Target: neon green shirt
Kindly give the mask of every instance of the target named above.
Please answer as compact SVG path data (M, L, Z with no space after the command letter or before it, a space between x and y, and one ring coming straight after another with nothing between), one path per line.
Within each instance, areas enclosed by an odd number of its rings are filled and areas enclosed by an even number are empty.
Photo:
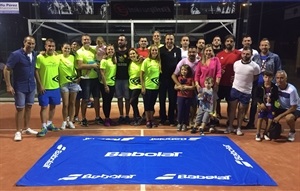
M159 89L159 82L160 68L160 64L157 60L149 59L151 58L146 58L143 62L141 67L141 71L144 71L144 77L145 89L155 90Z
M104 76L103 76L106 80L106 84L110 86L115 86L115 81L116 71L117 67L116 64L113 63L112 58L108 58L106 59L102 59L100 63L100 69L106 70L104 72ZM102 83L101 81L100 83Z
M90 47L87 51L83 46L77 51L77 53L76 60L80 60L81 61L85 64L91 64L96 62L96 52L95 48ZM95 70L91 69L88 76L91 80L92 79L98 78L97 72ZM82 75L85 76L88 70L84 69L80 71L82 71Z
M73 55L69 55L68 57L64 57L63 54L59 54L61 55L58 55L60 60L59 69L59 82L60 86L64 85L64 84L72 82L76 77L77 75L75 68L75 59Z
M135 62L132 61L129 66L128 72L129 74L129 89L133 90L134 89L140 89L142 88L140 80L141 63Z
M52 56L46 55L44 56L40 54L40 55L37 56L36 67L37 68L39 72L39 76L41 81L42 86L46 89L48 89L50 90L59 88L58 70L59 64L59 56L55 55L50 55Z

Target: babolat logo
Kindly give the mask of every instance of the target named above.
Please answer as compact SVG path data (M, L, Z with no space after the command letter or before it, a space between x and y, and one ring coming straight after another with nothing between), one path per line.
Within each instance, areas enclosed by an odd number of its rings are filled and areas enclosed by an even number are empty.
M240 165L245 166L249 168L253 168L253 166L249 163L243 160L243 158L229 145L227 145L223 144L223 145L230 153L234 158L236 163Z
M231 175L218 176L220 175L200 175L182 174L164 174L163 176L159 176L154 179L157 180L169 180L176 179L180 180L184 179L195 180L230 180Z
M57 146L57 149L52 155L46 162L43 166L44 167L49 169L51 166L51 165L54 161L62 152L66 150L66 147L65 147L61 144Z
M120 138L91 138L87 137L82 140L84 141L93 140L97 139L97 140L101 139L99 140L112 141L127 141L134 140L134 137L130 137Z
M150 141L196 141L202 139L199 137L192 137L188 138L178 137L153 137L155 138L150 138Z
M70 174L70 175L57 179L60 181L67 181L81 179L132 179L137 175L133 174L126 175L122 174L102 174L98 175L88 174Z
M107 152L104 157L178 157L183 154L181 153L183 152L146 152L148 153L140 152Z

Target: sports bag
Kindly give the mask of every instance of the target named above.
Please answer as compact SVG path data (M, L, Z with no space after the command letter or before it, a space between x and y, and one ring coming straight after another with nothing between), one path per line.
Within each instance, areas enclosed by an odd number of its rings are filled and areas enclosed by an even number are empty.
M280 123L276 122L272 122L271 124L268 133L269 131L269 138L272 139L279 139L281 136L282 131L282 127Z

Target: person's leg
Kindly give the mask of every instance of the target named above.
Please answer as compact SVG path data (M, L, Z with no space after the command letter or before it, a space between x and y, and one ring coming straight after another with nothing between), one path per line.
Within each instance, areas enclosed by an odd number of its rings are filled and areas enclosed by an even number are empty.
M165 82L161 82L159 89L159 110L160 124L164 125L166 120L167 120L166 111L166 99L167 89L166 91L167 86L166 86Z
M257 141L261 141L261 134L260 136L261 131L261 127L263 119L259 117L258 116L257 123L257 127L256 125L257 130L256 131L256 135L255 140Z
M246 124L246 129L251 129L255 128L254 124L255 122L255 118L257 111L257 101L256 97L257 87L257 83L253 83L253 86L251 94L252 97L251 96L251 100L252 98L250 108L249 119L247 126Z
M170 83L170 85L168 87L168 98L169 102L168 113L168 119L171 126L174 126L175 124L176 119L175 119L176 103L177 97L177 93L174 88L174 83Z
M228 115L228 124L227 131L223 132L226 133L231 133L233 129L233 122L235 117L237 105L238 104L238 100L232 100L234 101L230 101L228 105L229 109L227 109Z
M26 94L25 106L24 123L25 131L26 129L27 133L33 134L37 134L37 132L31 129L30 130L30 126L31 112L32 106L34 103L35 94L35 90L32 90L34 91L27 93L29 94Z
M81 125L86 126L88 126L88 120L87 122L86 115L87 105L90 99L90 92L91 94L90 85L90 79L81 79L81 82L82 86L81 85L82 91L82 95L81 108L81 112L82 118Z
M77 92L70 92L69 96L69 100L68 113L70 119L71 121L74 117L75 113L75 104L76 100Z
M293 113L289 114L285 116L286 121L290 129L288 136L288 141L292 141L291 142L295 140L295 122L297 118L298 116L299 118L300 111L297 111L297 110Z
M68 116L69 106L69 92L62 92L62 102L63 106L62 107L62 111L63 121L66 122L69 115Z

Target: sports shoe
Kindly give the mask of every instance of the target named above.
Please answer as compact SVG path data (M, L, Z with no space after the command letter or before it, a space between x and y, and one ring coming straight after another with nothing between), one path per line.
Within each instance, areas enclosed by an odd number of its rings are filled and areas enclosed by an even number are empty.
M120 124L123 124L125 120L123 116L120 116L118 120L119 125Z
M289 132L288 137L288 141L293 142L295 140L295 136L296 132Z
M129 116L125 116L124 121L125 124L130 124L130 120Z
M80 122L79 118L77 117L79 116L74 116L73 123L78 122Z
M47 128L47 130L55 132L59 131L60 129L56 127L51 123L52 124L50 124L46 126Z
M260 140L261 142L261 139L260 134L256 134L255 139L255 140L259 142Z
M65 130L67 126L67 122L65 121L63 121L61 127L60 128L61 130Z
M210 127L209 130L210 133L214 133L217 132L216 128L214 127Z
M177 127L177 131L181 131L182 130L182 126L184 125L178 124Z
M88 126L88 122L86 118L84 118L83 120L82 118L81 125L82 126L86 126L87 127Z
M14 137L14 141L21 141L22 139L22 137L21 132L17 131L19 132L16 132Z
M152 124L149 120L146 124L147 129L148 128L152 128Z
M243 135L243 133L240 128L237 128L236 133L236 135L241 136Z
M104 124L104 126L111 126L110 119L108 118L106 118Z
M185 123L182 127L182 130L180 130L184 132L188 130L187 125Z
M193 127L191 129L191 134L193 134L197 133L197 128Z
M248 123L249 121L250 120L246 117L244 117L243 119L243 123L244 122Z
M37 132L39 133L35 136L40 137L44 137L47 133L48 132L46 128L42 128L40 132Z
M204 132L203 128L199 128L200 135L203 135L201 136L205 135Z
M75 129L75 125L72 123L74 122L68 121L68 123L67 127L71 129Z
M270 141L271 140L266 133L265 135L264 133L264 138L266 141Z
M228 128L224 131L224 135L225 134L233 133L234 131L235 130L231 127L226 127Z
M101 125L99 124L104 124L104 122L102 118L100 117L96 117L95 120L96 124Z
M38 132L34 130L30 129L32 128L27 128L27 129L22 131L22 133L31 134L32 134L36 135Z

